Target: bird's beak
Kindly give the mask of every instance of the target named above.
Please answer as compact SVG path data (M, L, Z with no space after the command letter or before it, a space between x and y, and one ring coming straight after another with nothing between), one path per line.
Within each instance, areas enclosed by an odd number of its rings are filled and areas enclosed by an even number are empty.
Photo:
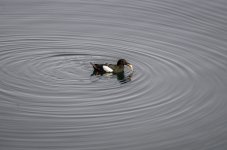
M127 64L127 65L133 72L133 66L131 64Z

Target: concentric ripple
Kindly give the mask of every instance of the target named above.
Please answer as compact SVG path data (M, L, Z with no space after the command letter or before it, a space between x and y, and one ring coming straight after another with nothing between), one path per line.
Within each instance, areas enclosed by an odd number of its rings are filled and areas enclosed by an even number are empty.
M219 0L214 2L202 0L188 2L175 0L165 1L119 1L109 0L91 1L69 0L65 1L51 0L45 1L10 0L0 2L0 33L0 149L41 149L104 150L108 149L119 150L151 150L155 149L166 150L189 150L193 149L216 150L225 150L227 146L226 142L227 136L226 104L227 92L227 53L226 48L227 26L227 2ZM92 75L93 69L89 62L100 63L115 63L119 58L124 58L134 66L134 73L125 67L124 77L111 74L99 75Z

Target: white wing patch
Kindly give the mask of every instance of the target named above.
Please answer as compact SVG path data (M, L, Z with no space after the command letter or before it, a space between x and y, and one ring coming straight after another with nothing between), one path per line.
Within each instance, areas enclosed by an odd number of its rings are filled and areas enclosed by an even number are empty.
M104 72L105 71L111 73L109 72L113 72L113 68L112 70L110 67L103 65Z

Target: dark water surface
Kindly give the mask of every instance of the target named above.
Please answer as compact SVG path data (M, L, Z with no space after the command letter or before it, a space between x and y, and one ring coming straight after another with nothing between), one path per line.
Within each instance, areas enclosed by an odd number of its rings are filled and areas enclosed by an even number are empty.
M227 0L221 0L132 0L0 0L0 150L7 150L161 150L227 150L227 15ZM114 63L120 58L124 58L134 65L135 70L133 74L126 68L124 81L119 80L116 76L111 75L97 76L90 76L93 70L89 62L104 63Z

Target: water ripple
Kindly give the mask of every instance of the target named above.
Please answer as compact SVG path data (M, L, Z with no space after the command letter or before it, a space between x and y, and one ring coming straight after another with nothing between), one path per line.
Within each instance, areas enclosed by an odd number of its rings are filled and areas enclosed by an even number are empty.
M9 1L0 2L1 33L0 38L0 134L0 146L4 149L76 149L80 150L98 149L128 149L133 150L144 149L189 149L224 150L226 146L227 131L226 111L227 67L226 36L227 14L225 1L219 0L214 2L202 0L188 2L175 0L165 1L123 1L70 1L61 2L57 0L45 1ZM134 65L134 73L126 68L124 78L110 74L91 76L93 69L89 62L102 63L115 63L120 58L124 58Z

